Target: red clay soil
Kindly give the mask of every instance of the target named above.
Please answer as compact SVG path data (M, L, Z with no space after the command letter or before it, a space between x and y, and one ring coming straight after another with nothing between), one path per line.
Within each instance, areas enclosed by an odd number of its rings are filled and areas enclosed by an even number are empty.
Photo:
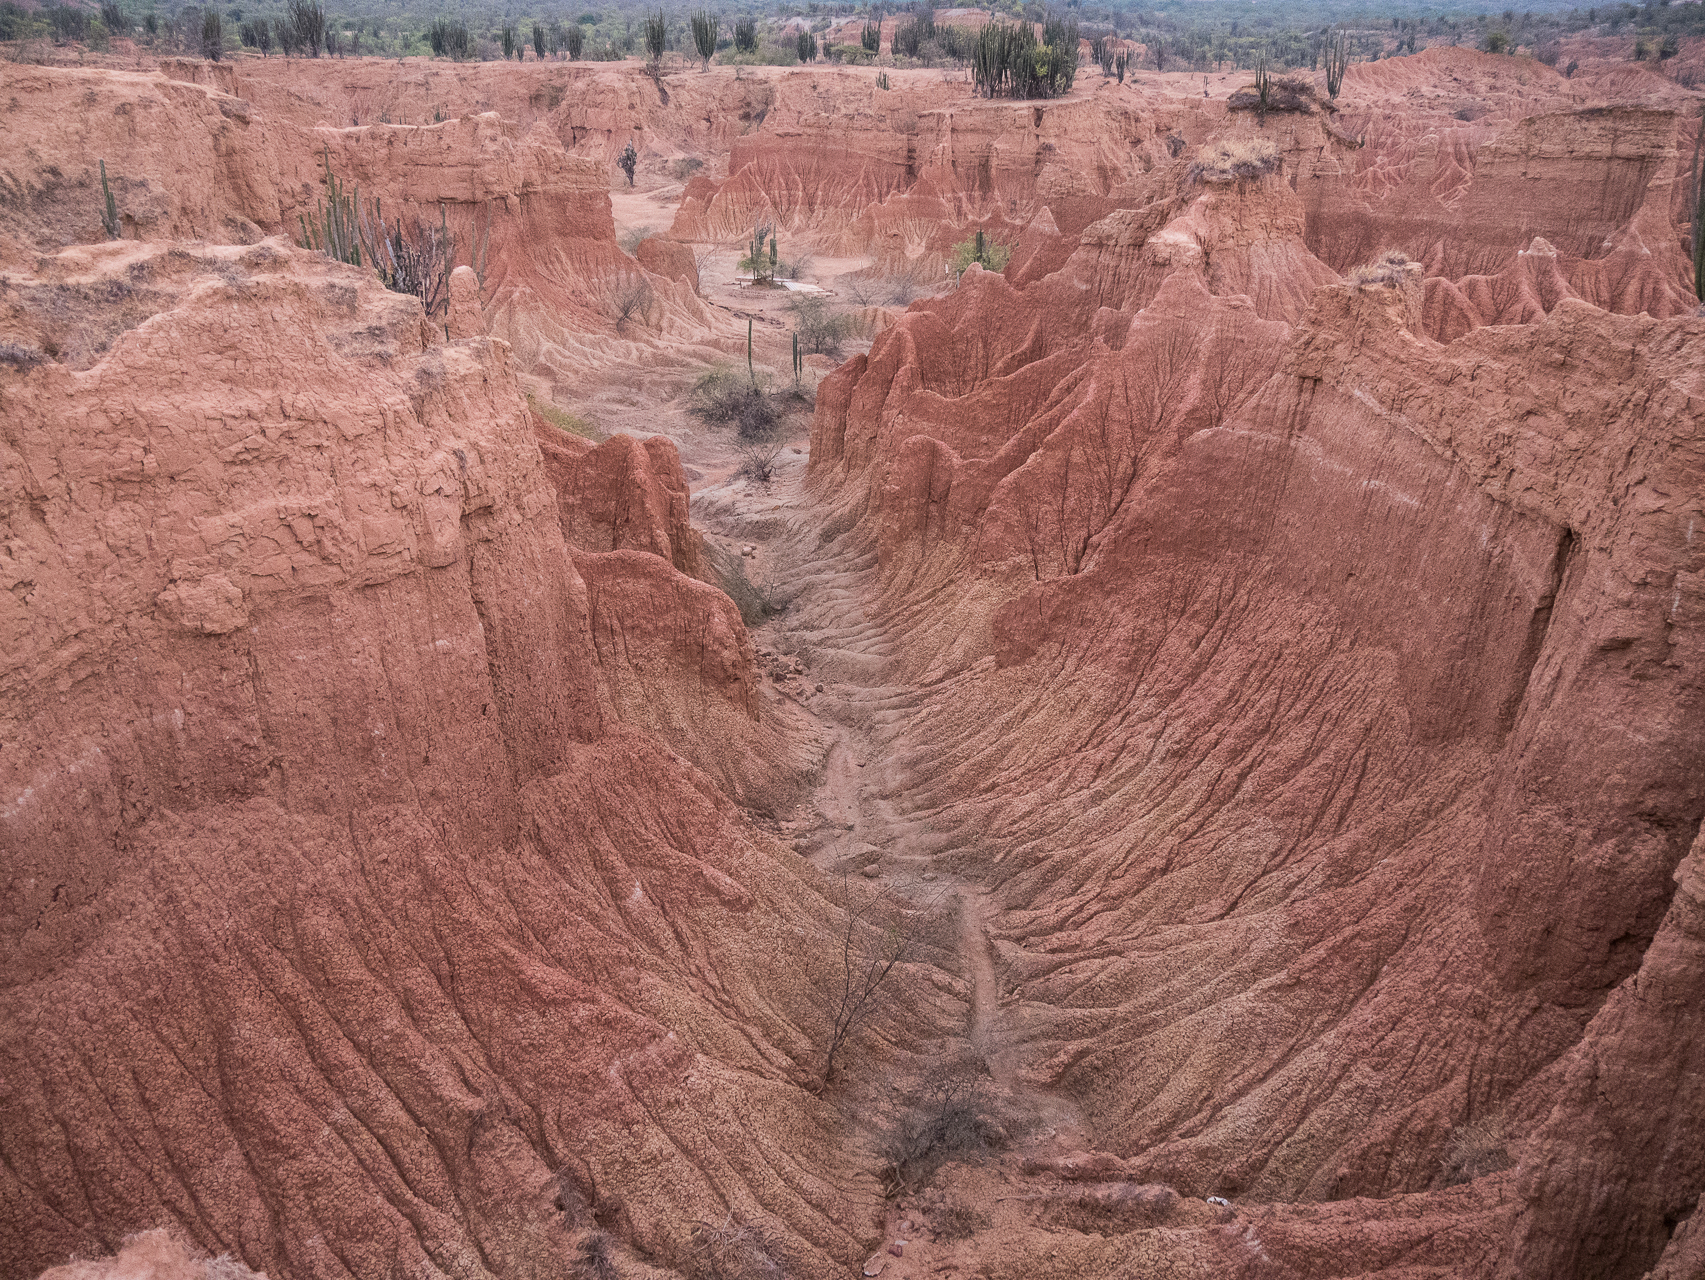
M985 102L939 70L672 70L658 83L631 66L305 60L17 67L0 147L14 204L0 250L0 1276L536 1276L1431 1277L1691 1277L1705 1269L1705 592L1705 323L1690 284L1686 210L1700 95L1652 73L1442 50L1352 68L1339 101L1257 119L1228 107L1241 77L1084 71L1062 102ZM938 297L858 308L874 339L831 373L772 482L739 477L733 440L685 421L661 385L743 351L753 314L709 301L701 265L762 223L873 278L941 285L949 249L979 228L1014 250L1004 274L973 268ZM327 167L388 212L450 228L460 265L445 314L296 244ZM527 406L623 385L674 439L575 438ZM671 235L619 247L612 159L631 140ZM912 1159L903 1141L926 1098L968 1098L951 1159ZM905 946L825 1081L841 983ZM1263 156L1256 178L1213 169L1215 142ZM123 239L101 231L104 158Z

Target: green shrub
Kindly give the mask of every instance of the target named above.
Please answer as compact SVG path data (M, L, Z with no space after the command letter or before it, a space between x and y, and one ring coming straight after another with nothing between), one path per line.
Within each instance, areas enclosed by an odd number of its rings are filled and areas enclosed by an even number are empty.
M802 294L793 296L789 303L800 348L803 352L834 356L839 354L840 345L851 334L851 318L833 311L822 297Z
M1004 270L1010 259L1011 249L988 238L981 229L974 236L954 246L949 265L955 277L961 276L974 262L989 271L998 273Z

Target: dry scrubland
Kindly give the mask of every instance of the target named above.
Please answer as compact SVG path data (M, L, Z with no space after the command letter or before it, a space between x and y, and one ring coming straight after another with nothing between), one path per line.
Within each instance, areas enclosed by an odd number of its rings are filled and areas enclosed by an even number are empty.
M1312 84L1266 115L1231 109L1248 76L1083 71L1066 99L989 102L941 71L729 69L645 77L636 65L284 59L9 68L0 123L0 869L4 869L0 1108L0 1274L57 1277L605 1277L1700 1277L1705 1259L1705 336L1689 256L1700 95L1642 67L1585 63L1568 79L1536 61L1438 49L1350 69L1336 103ZM327 171L449 266L430 302L295 243L325 212ZM759 226L812 295L744 284Z

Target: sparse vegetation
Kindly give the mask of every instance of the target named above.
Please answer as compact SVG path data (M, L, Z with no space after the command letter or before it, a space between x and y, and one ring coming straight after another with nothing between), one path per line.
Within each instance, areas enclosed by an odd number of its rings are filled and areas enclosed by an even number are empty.
M950 1162L976 1159L1006 1144L1006 1130L992 1117L980 1070L963 1061L938 1068L925 1079L918 1101L903 1115L878 1148L886 1163L880 1175L889 1196L918 1188L929 1181L942 1166Z
M529 394L526 399L529 407L549 424L565 432L596 442L602 441L605 437L589 419L563 410L555 405Z
M780 1251L756 1228L736 1223L731 1212L718 1224L700 1222L694 1225L690 1239L692 1252L683 1269L688 1280L782 1280L785 1272L775 1256Z
M748 252L738 263L739 269L750 273L754 284L764 286L773 284L778 265L778 243L775 231L771 227L759 225L748 243Z
M285 53L290 53L293 47L316 59L324 47L327 30L326 10L315 0L288 0L286 15L283 21L291 33L292 45L285 45Z
M337 261L374 270L387 289L419 297L430 318L448 307L448 280L454 264L455 243L442 206L440 227L423 226L418 219L406 226L400 216L388 227L379 201L363 207L358 186L350 193L331 170L328 146L323 155L325 191L312 222L301 216L301 247L318 250ZM475 266L479 269L479 257L476 253Z
M1276 145L1265 139L1245 139L1233 141L1218 141L1202 146L1188 172L1188 181L1200 183L1219 183L1257 178L1279 171L1282 161Z
M646 15L644 22L644 37L648 64L659 65L666 47L667 35L666 21L661 11Z
M619 1273L614 1260L614 1240L603 1230L595 1230L588 1233L577 1248L575 1260L580 1276L585 1280L618 1280Z
M1508 1152L1504 1121L1501 1114L1494 1114L1480 1120L1459 1125L1453 1131L1451 1145L1442 1162L1441 1178L1445 1186L1454 1186L1512 1167L1514 1163Z
M955 246L949 264L951 270L957 279L974 263L986 270L999 273L1004 270L1010 259L1011 249L988 238L983 230L978 230L973 236Z
M618 245L623 251L631 256L635 253L642 242L654 234L653 228L647 224L624 231L618 238Z
M702 64L701 69L707 72L709 59L713 56L716 50L718 30L718 21L710 12L702 10L693 14L690 19L690 27L696 50Z
M958 1198L950 1198L933 1214L933 1224L937 1233L943 1240L954 1241L967 1239L978 1231L989 1228L990 1216Z
M120 226L114 198L110 189L104 159L99 162L101 186L103 196L102 223L103 229L109 240L120 238Z
M1328 95L1331 100L1335 102L1340 92L1349 61L1349 47L1346 33L1335 27L1327 36L1321 52L1324 61Z
M1021 99L1055 98L1071 91L1077 66L1079 34L1076 19L1066 20L1050 15L1044 25L1044 37L1039 44L1031 23L995 21L980 29L971 56L972 78L978 92L989 97L1003 96Z
M906 275L866 276L856 275L843 278L842 284L847 294L857 305L866 307L885 306L908 306L919 291L918 283L911 277Z
M795 332L801 353L839 355L840 344L851 334L851 322L848 316L834 311L822 297L806 294L794 296L788 303L793 317Z
M473 42L467 24L463 22L453 22L439 17L428 29L428 41L433 54L437 56L446 56L458 61L473 57Z
M732 369L722 365L700 377L693 388L691 411L708 424L734 427L739 440L750 442L769 441L779 424L781 413L766 389L753 377L743 379Z
M1349 272L1347 278L1351 284L1359 288L1380 286L1390 288L1399 288L1404 282L1410 260L1406 254L1398 250L1388 250L1380 255L1373 263L1357 266Z
M644 272L623 272L613 277L606 283L603 294L605 312L615 323L619 333L631 323L649 324L656 301L655 294Z

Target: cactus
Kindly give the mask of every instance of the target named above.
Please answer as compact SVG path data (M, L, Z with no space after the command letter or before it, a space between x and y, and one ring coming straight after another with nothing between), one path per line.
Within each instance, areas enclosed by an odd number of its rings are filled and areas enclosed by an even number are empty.
M796 385L800 382L802 375L802 357L800 351L797 330L792 335L793 372Z
M108 239L120 239L120 227L114 199L109 188L104 159L99 162L104 205L102 213L102 225Z
M1339 94L1349 61L1349 48L1346 34L1342 30L1334 29L1328 34L1323 49L1326 76L1329 98L1335 101Z
M749 375L754 385L756 385L755 372L753 364L753 322L749 317L748 324L748 332L747 351Z

